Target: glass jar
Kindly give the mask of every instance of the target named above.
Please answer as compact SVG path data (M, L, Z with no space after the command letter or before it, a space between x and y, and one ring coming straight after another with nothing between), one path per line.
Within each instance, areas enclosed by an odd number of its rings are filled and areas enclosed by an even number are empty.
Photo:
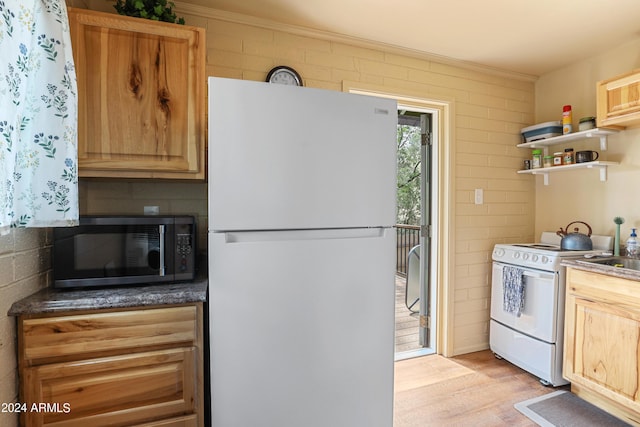
M532 149L532 167L533 169L542 167L542 150L538 149L534 149L533 151Z
M585 117L580 119L579 122L579 131L589 130L590 129L594 129L596 126L596 118L591 116L589 117Z
M553 165L555 166L559 166L563 164L563 152L555 152L553 158Z
M563 165L569 165L574 163L574 153L573 148L567 148L564 150L563 161Z
M543 167L548 168L552 167L553 165L554 160L554 156L548 155L543 157Z

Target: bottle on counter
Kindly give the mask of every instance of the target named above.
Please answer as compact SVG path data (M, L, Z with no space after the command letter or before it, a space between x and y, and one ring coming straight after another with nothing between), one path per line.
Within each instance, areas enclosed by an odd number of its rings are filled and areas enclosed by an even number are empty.
M555 152L553 158L553 165L555 166L559 166L563 164L563 152Z
M636 228L632 228L631 236L627 239L626 244L626 252L627 256L634 258L638 256L638 245L636 232Z
M563 107L562 120L563 130L563 134L568 134L572 132L572 109L571 105L566 105L564 106Z
M542 150L538 149L534 149L533 151L532 149L532 165L531 165L533 169L542 167Z
M543 167L548 168L552 167L554 162L554 156L550 155L548 155L543 157Z

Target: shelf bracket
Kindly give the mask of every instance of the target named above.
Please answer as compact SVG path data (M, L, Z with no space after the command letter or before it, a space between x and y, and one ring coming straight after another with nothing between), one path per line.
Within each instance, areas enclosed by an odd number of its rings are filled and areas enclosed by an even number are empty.
M600 143L600 150L602 151L606 151L608 148L608 140L607 135L602 135L599 137Z
M545 172L538 172L534 171L533 173L532 171L532 175L542 175L543 177L543 182L545 186L548 186L549 184L549 173Z
M607 173L608 168L605 166L603 167L601 167L599 172L600 176L600 181L602 182L606 182L607 180Z
M591 170L594 166L598 168L599 170L599 177L601 182L606 182L608 178L608 169L607 165L590 165L586 167Z

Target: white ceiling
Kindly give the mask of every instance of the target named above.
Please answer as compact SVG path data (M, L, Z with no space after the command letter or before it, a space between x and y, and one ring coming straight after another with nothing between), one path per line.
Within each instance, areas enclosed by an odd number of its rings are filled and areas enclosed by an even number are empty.
M311 28L382 43L507 71L538 76L640 37L640 0L367 0L181 0L181 2L262 18L285 24Z

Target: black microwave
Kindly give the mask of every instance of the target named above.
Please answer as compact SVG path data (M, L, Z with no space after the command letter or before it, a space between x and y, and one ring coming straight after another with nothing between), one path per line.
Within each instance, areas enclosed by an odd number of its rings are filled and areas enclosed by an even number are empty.
M131 285L193 280L195 276L196 244L196 224L194 216L80 216L78 227L54 228L53 239L54 287L59 288Z

